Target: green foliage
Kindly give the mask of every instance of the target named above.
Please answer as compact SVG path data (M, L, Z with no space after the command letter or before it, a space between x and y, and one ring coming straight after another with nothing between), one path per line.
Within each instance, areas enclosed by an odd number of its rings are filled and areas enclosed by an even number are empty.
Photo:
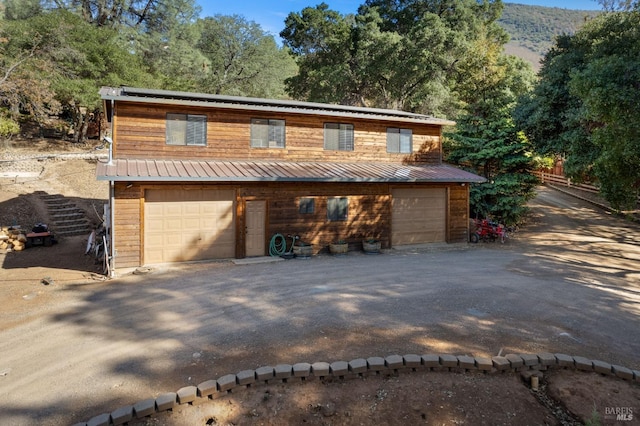
M4 17L8 20L21 20L30 18L42 13L42 8L40 0L4 0Z
M445 145L446 159L486 178L487 182L471 186L470 203L473 217L490 217L508 224L517 223L526 212L526 203L534 194L533 190L538 180L531 174L535 164L532 146L522 132L518 130L511 116L517 97L528 90L533 82L532 70L516 58L502 56L494 49L487 49L475 65L483 64L482 73L473 74L465 90L461 94L467 103L466 112L459 117L455 130L446 135Z
M406 1L400 6L388 1L367 1L355 15L344 16L330 9L323 3L313 8L307 7L300 13L292 13L287 17L285 30L280 32L285 44L295 56L299 67L299 74L287 81L288 92L294 97L305 100L400 109L435 114L456 114L452 84L459 76L459 66L473 55L473 42L481 29L488 28L505 38L494 23L499 15L501 2L441 1Z
M19 133L20 129L19 123L10 117L11 116L4 111L0 116L0 137L8 138Z
M574 36L559 39L558 44L546 57L540 74L541 80L532 95L522 99L518 111L517 118L538 150L543 153L565 156L565 173L576 180L591 180L599 183L603 194L615 209L634 208L640 184L640 106L638 102L640 96L640 11L608 13L592 21Z
M202 33L196 46L207 61L203 66L198 83L199 87L204 91L211 93L275 98L284 96L284 79L297 73L295 63L285 50L278 48L273 37L264 32L257 23L248 21L240 16L226 16L218 15L198 22Z

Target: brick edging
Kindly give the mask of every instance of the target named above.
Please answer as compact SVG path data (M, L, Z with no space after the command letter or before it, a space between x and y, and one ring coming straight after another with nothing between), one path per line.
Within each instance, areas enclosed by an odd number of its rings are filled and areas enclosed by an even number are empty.
M197 405L259 385L278 383L293 383L318 379L349 379L387 373L399 373L418 371L475 371L489 374L496 373L536 371L545 371L549 369L570 369L586 372L594 372L633 382L640 383L640 371L588 358L557 353L539 353L535 354L508 354L504 356L484 357L473 357L465 355L435 354L416 355L412 354L381 357L358 358L348 362L344 361L286 364L260 367L254 370L244 370L234 374L227 374L215 380L204 381L197 386L186 386L175 392L166 393L154 398L142 400L132 405L120 407L110 413L104 413L93 417L86 422L77 423L73 426L101 426L122 425L134 419L140 419L172 409L179 405Z

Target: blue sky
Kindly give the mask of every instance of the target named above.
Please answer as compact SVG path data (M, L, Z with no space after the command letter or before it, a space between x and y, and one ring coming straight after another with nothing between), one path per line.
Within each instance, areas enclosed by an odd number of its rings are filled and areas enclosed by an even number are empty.
M242 15L248 20L257 22L266 31L276 36L284 27L284 21L289 12L299 12L304 8L309 6L313 7L322 2L322 0L234 0L196 0L202 8L201 18L218 14L227 15ZM515 3L583 10L600 10L600 5L594 0L565 0L561 1L543 0L520 0L510 2ZM323 0L328 4L330 9L338 11L344 14L357 12L358 7L366 0Z

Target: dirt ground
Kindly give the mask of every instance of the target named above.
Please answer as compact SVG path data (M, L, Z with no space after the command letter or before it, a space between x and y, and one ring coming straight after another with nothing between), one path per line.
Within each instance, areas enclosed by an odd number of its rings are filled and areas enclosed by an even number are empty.
M131 423L149 425L309 424L313 425L404 424L538 425L543 424L638 424L640 416L640 387L636 384L605 376L565 370L545 372L539 391L531 390L518 374L486 374L456 372L417 372L366 377L347 381L313 381L298 383L263 385L195 406L180 406L172 412ZM62 238L55 247L35 247L22 252L0 253L0 302L5 320L0 325L0 330L7 330L39 315L46 315L56 301L46 289L47 282L63 285L90 285L102 280L92 259L84 255L86 236ZM41 160L42 171L39 177L19 179L0 178L0 226L18 224L28 229L35 222L48 221L46 210L38 198L38 192L57 193L76 198L91 217L93 206L107 201L108 183L95 181L95 160ZM2 153L1 161L20 156L57 152L92 152L93 146L69 147L65 145L40 143L34 146L16 146ZM631 408L633 421L617 422L610 409ZM366 353L384 356L374 346ZM526 244L525 240L516 238L510 244ZM10 372L0 371L0 380ZM237 372L247 368L243 365L237 365ZM27 311L24 300L31 301Z

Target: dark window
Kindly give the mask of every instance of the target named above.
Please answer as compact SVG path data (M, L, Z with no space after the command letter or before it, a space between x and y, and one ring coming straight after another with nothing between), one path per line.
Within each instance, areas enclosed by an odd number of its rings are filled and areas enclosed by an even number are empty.
M387 128L387 152L392 153L412 153L412 129L391 128Z
M328 198L327 203L327 214L328 220L333 221L346 221L348 217L348 197L341 197L339 198Z
M324 150L331 150L354 151L354 127L352 124L334 123L325 123L324 128Z
M315 199L313 198L301 198L299 202L299 213L302 214L311 214L315 213Z
M169 145L187 145L206 146L207 120L207 115L195 115L171 113L167 113L166 118L166 143Z
M267 119L251 119L251 147L256 148L285 148L285 120Z

